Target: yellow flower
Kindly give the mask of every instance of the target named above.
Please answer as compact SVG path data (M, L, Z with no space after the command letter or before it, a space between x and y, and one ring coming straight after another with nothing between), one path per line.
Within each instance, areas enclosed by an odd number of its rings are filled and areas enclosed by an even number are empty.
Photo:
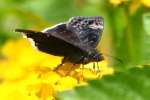
M116 5L122 4L121 3L125 0L110 0L110 3Z
M21 87L24 87L17 84L11 84L13 83L9 84L5 83L7 84L0 85L0 99L3 100L39 100L37 96L30 96L28 95L28 91L26 91L26 90Z
M55 89L59 91L63 91L71 89L76 86L77 86L77 82L78 83L76 79L72 77L68 76L64 77L62 77L57 83L55 86Z
M36 96L42 100L47 100L48 97L50 100L53 100L55 98L53 97L55 94L53 87L49 84L45 83L38 83L40 84L36 84L28 86L29 95L32 96Z
M85 78L89 78L92 79L100 77L98 76L102 77L104 75L113 74L114 72L113 68L109 67L108 66L107 61L105 60L98 62L97 66L95 65L96 68L91 68L93 67L93 63L90 63L84 66L85 68L83 70L83 74ZM91 70L89 69L93 69L93 71Z
M98 66L97 63L94 69L93 66L93 62L86 65L85 64L83 70L80 65L74 65L70 63L66 63L62 66L57 67L61 62L62 61L62 57L58 57L38 51L34 49L33 48L27 39L21 39L19 40L11 40L6 43L2 49L2 52L4 56L4 59L0 60L0 81L1 79L0 88L0 100L51 100L55 100L55 95L57 95L57 92L63 91L71 89L76 86L85 85L87 85L85 79L96 79L106 74L111 74L113 73L113 69L107 65L107 61L98 62Z
M56 67L57 65L61 63L62 57L59 57L47 54L34 49L33 48L30 43L27 39L21 39L17 41L13 40L8 41L4 47L3 46L2 52L6 58L7 57L9 59L13 60L22 66L28 67L35 66L39 66L50 67L52 69Z
M144 6L149 7L150 7L150 0L141 0L141 2Z
M136 12L140 6L141 5L140 1L135 0L133 1L132 2L129 7L130 9L130 14L132 14L136 13Z

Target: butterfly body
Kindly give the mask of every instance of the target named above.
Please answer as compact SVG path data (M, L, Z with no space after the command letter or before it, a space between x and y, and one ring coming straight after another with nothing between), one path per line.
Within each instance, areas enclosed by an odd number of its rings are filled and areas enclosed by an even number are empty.
M73 17L67 22L60 24L57 25L51 28L44 29L44 30L40 32L32 31L33 30L16 29L17 32L20 32L27 36L27 38L32 38L35 43L35 45L39 50L44 52L50 54L58 56L64 56L64 61L68 61L73 63L76 64L85 64L94 61L99 61L103 59L103 56L97 51L96 47L100 39L102 30L103 30L103 19L100 17Z

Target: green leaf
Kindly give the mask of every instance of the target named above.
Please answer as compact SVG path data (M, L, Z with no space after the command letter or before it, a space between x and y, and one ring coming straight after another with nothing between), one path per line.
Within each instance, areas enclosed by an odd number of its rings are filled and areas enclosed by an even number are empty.
M144 13L143 20L144 26L143 24L145 31L143 42L142 44L143 46L142 45L143 50L142 55L143 55L142 57L143 61L144 59L143 64L150 64L150 56L147 55L150 55L150 40L149 42L150 36L150 27L149 29L150 25L150 13L146 13L145 15Z
M89 81L89 85L88 86L78 87L73 90L64 92L59 95L58 99L61 100L149 100L150 96L150 68L148 67L142 69L138 68L134 68L125 72L118 72L111 76L105 76L101 79L99 80L95 80Z
M149 35L150 37L150 27L149 29L150 23L150 13L145 13L147 14L144 14L143 20L144 24L144 28L148 36Z
M130 8L132 4L132 2L129 2L129 3L116 6L113 5L108 3L104 5L104 9L107 16L107 20L104 22L108 22L108 28L110 32L110 37L112 37L112 43L111 41L112 50L109 54L115 55L115 56L119 58L124 62L123 64L113 61L115 68L117 65L117 68L115 69L123 70L130 67L137 65L145 64L149 64L150 62L150 56L146 56L149 55L150 55L150 46L149 37L148 35L150 34L149 29L149 17L148 13L146 17L144 15L144 20L143 19L142 21L143 16L146 12L144 8L143 7L139 7L136 11L135 13L130 13L131 9ZM143 22L143 20L144 21L144 25ZM145 28L146 32L144 30ZM147 35L146 33L147 31Z

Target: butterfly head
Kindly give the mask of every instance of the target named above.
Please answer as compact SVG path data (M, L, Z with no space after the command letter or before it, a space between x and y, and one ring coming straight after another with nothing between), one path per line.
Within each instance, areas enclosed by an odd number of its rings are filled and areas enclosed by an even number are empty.
M72 29L80 31L87 30L91 30L89 29L93 30L102 31L104 26L103 19L103 18L98 16L94 17L87 17L80 16L76 17L72 17L68 22L67 25L68 29Z
M98 62L104 60L104 59L103 55L96 50L94 50L90 51L87 55L82 55L80 60L77 62L76 63L82 64L86 64L92 62Z

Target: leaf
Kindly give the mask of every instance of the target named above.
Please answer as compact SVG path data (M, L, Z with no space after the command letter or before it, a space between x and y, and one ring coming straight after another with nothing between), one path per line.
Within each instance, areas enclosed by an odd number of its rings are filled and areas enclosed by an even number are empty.
M111 47L112 45L112 51L110 51L110 54L114 55L119 58L124 62L123 64L113 61L114 67L118 66L117 67L116 69L123 70L130 67L137 65L145 64L149 64L150 60L150 56L146 56L150 54L149 49L150 46L149 38L146 34L147 31L149 31L149 19L148 14L146 18L145 16L143 21L142 18L145 13L145 9L142 7L138 7L134 13L130 13L130 7L132 4L132 2L128 2L127 4L125 3L119 6L114 6L111 4L107 3L104 10L107 16L107 20L104 22L108 22L110 32L109 32L112 38ZM144 27L146 31L145 33L144 31ZM144 20L144 25L143 23Z
M89 85L88 86L78 87L73 90L64 92L59 95L59 100L149 100L150 96L149 93L150 95L150 68L148 67L142 69L138 68L135 68L131 69L126 72L119 72L115 73L113 76L106 76L99 80L93 80L89 81Z
M143 52L142 56L143 54L142 59L144 59L143 64L150 64L150 56L147 55L150 55L150 40L149 42L150 36L150 27L149 29L150 23L150 13L146 13L145 15L144 13L143 20L144 26L143 24L145 31L143 42L143 45L142 43L143 47L142 46L143 50L142 54Z

